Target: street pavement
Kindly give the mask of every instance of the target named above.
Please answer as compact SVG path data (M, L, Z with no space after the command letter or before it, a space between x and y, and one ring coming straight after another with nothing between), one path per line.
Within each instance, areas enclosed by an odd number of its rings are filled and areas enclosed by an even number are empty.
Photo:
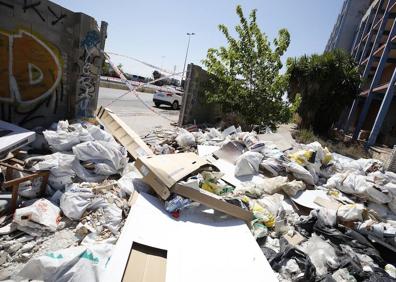
M155 108L152 99L154 94L138 92L139 97L149 106L147 108L134 94L130 93L126 94L129 91L107 88L99 88L99 95L98 106L104 106L111 109L116 114L129 126L138 134L142 136L148 133L152 129L156 127L169 128L173 127L170 123L178 121L179 111L172 110L170 107L164 106L160 108ZM152 110L160 113L160 115L156 114ZM170 120L161 117L164 116ZM125 94L127 95L120 97Z

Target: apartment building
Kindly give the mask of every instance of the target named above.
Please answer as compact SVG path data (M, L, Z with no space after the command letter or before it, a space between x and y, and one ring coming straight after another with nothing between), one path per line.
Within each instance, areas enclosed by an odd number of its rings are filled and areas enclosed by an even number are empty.
M325 49L325 51L329 51L335 49L343 49L350 52L352 47L355 36L356 31L358 28L363 16L366 12L370 4L370 0L348 0L344 2L342 8Z
M351 133L353 139L358 139L366 141L367 146L371 146L375 144L384 144L390 146L396 145L396 103L394 98L395 94L396 72L396 0L370 0L368 6L360 22L354 32L354 39L349 42L353 44L350 49L339 46L351 53L351 54L360 65L363 82L361 86L361 92L355 99L353 103L348 109L347 114L342 124L344 131ZM344 4L343 11L346 8L351 0L346 0ZM348 7L354 7L350 3ZM326 50L334 49L333 47ZM336 49L338 45L334 45Z

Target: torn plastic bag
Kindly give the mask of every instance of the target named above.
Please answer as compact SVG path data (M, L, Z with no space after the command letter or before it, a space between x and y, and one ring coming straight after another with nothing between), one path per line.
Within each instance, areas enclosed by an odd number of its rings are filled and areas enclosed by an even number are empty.
M294 162L290 162L286 164L285 165L287 172L289 172L293 174L293 175L296 179L304 181L307 184L311 185L315 185L315 182L313 177L309 171L302 166Z
M278 177L269 178L262 180L260 183L256 184L256 190L260 191L260 196L264 194L264 193L272 195L281 191L283 186L288 182L287 177L280 176L276 176Z
M265 146L266 145L262 142L260 142L257 136L256 132L251 132L249 133L245 133L245 135L243 135L242 140L247 148L251 151L254 152L260 152Z
M165 208L169 213L173 213L173 212L182 210L186 208L191 205L191 200L184 198L178 195L174 195L172 198L166 201L165 202Z
M381 222L377 223L372 220L366 220L366 221L358 225L356 229L362 234L368 235L372 235L378 239L382 240L396 248L396 227L395 227L388 223Z
M28 165L29 165L37 161L39 162L35 164L30 168L34 171L43 170L50 170L50 173L48 181L49 185L56 190L61 190L67 185L73 183L73 180L76 175L73 169L72 164L76 157L73 154L61 153L58 152L53 154L44 156L28 158L26 161Z
M269 228L273 228L275 225L275 216L277 216L273 214L268 210L262 206L259 202L255 200L250 200L249 205L251 211L254 215L255 220L252 222L257 223L264 224L265 226ZM255 237L258 238L260 237Z
M107 178L109 176L102 175L98 175L93 172L89 170L84 168L80 163L78 159L75 159L72 164L73 171L75 172L75 173L82 181L87 182L97 182L97 183L101 182Z
M126 148L117 144L100 141L91 141L82 143L73 147L73 152L78 160L85 161L91 161L95 163L95 167L94 172L100 175L112 175L117 173L124 168L128 161Z
M302 191L306 189L306 187L305 183L301 181L293 180L293 181L285 183L281 188L286 194L292 197L296 195L298 191Z
M261 162L260 167L261 167L266 171L267 171L273 176L277 176L285 172L285 170L283 166L279 160L272 158L268 159L266 159Z
M49 201L43 198L36 201L31 205L23 208L16 209L14 215L14 222L19 226L24 226L41 229L47 227L48 230L52 231L56 231L59 222L60 216L60 209Z
M259 167L260 164L263 158L263 155L259 153L255 152L246 152L239 157L236 163L235 172L235 176L242 176L253 175L257 173L258 173Z
M328 273L328 266L332 270L337 269L339 265L336 253L333 247L328 243L315 234L313 234L311 238L301 244L298 248L299 249L309 256L310 259L316 269L317 275L320 276L324 275Z
M337 282L357 282L357 281L354 276L352 276L346 268L342 268L340 269L339 269L335 272L332 274L332 278Z
M333 161L333 157L327 147L325 147L323 148L321 144L319 142L315 141L315 142L305 145L305 148L309 149L315 152L315 161L313 162L318 162L322 164L323 165L327 165L331 162Z
M111 134L101 129L97 126L87 123L85 125L87 130L91 136L92 136L93 140L109 142L110 143L117 144L117 143L114 138Z
M364 236L353 230L341 225L338 225L337 228L328 226L321 220L312 211L308 217L300 217L300 220L295 223L295 226L299 233L307 237L311 236L313 232L324 237L326 239L330 240L333 246L345 245L349 246L353 249L355 253L367 255L373 259L375 263L381 267L384 267L384 262L379 253L373 246ZM356 270L356 267L354 272L361 273L362 268ZM347 263L345 264L350 264L350 256ZM349 266L354 267L353 263ZM348 269L352 274L351 269ZM340 265L341 268L345 266ZM341 249L338 250L342 253ZM355 274L352 275L356 276Z
M71 247L66 249L50 252L41 256L35 257L29 260L18 274L18 276L28 279L47 281L69 282L88 281L101 281L108 261L115 245L103 243L101 244L92 244L75 247Z
M109 204L103 208L104 212L105 222L107 222L103 225L108 228L115 236L119 233L120 226L122 219L122 210L119 208L114 204Z
M69 218L75 220L79 220L83 214L87 209L95 209L106 205L104 199L100 198L95 199L95 195L91 188L85 187L85 183L76 184L76 183L66 187L66 192L62 196L60 200L60 207L63 213Z
M126 196L124 195L128 195L132 194L135 190L137 190L142 193L142 183L144 183L142 180L142 175L135 166L134 163L128 163L125 167L122 173L122 177L117 181L117 184L120 189L121 198ZM143 189L145 191L148 189ZM137 187L138 189L135 188Z
M224 138L221 132L215 128L211 128L208 130L210 131L205 133L207 141L208 140L216 140L220 141L225 139Z
M48 130L43 131L43 134L49 145L52 151L56 152L71 151L72 147L82 142L90 141L94 140L90 134L87 129L85 129L82 125L78 123L69 125L68 121L59 121L57 125L56 131Z
M309 257L303 252L297 249L288 243L286 239L282 238L280 240L280 252L272 259L269 262L273 270L280 272L284 266L286 266L289 260L295 260L301 272L302 273L290 273L290 271L285 271L286 269L281 273L282 277L291 281L300 282L314 282L316 277L316 270Z
M362 215L364 210L364 206L361 204L346 204L348 205L343 205L338 208L337 213L337 217L339 220L348 222L349 221L362 221L363 219Z
M195 138L193 134L186 130L182 128L179 128L179 131L177 136L176 139L175 139L178 145L183 148L194 147L196 144Z
M282 201L284 200L284 196L280 194L273 194L275 195L266 196L258 200L259 204L265 208L274 215L276 216L278 213L278 212L282 206Z
M352 162L346 162L342 164L342 168L344 171L349 170L357 170L366 173L368 173L383 169L383 165L382 164L379 160L371 159L365 159L361 158L361 159L350 161Z
M231 126L223 130L222 134L224 138L230 135L234 135L238 132L237 131L234 125Z
M283 186L287 183L287 177L279 176L276 177L263 179L260 183L254 184L252 183L248 185L244 186L238 187L234 190L234 193L239 194L243 194L248 196L252 198L260 198L262 195L267 194L273 194L277 193L281 191Z

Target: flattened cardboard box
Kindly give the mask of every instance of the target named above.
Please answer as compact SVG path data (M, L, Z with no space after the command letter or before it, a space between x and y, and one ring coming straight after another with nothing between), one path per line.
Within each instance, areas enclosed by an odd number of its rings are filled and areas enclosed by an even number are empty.
M160 197L165 201L170 195L170 189L178 182L182 180L189 175L197 171L204 166L211 166L208 162L194 153L181 153L179 154L174 154L162 155L139 157L135 164L139 171L142 173L144 182L151 186Z

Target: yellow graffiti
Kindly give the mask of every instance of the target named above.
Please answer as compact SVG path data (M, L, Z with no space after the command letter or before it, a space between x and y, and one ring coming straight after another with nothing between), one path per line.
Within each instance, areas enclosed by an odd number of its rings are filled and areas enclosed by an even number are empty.
M29 103L40 100L52 94L59 83L62 75L61 63L51 48L36 36L26 31L20 31L16 34L12 34L0 33L0 101L25 103Z

